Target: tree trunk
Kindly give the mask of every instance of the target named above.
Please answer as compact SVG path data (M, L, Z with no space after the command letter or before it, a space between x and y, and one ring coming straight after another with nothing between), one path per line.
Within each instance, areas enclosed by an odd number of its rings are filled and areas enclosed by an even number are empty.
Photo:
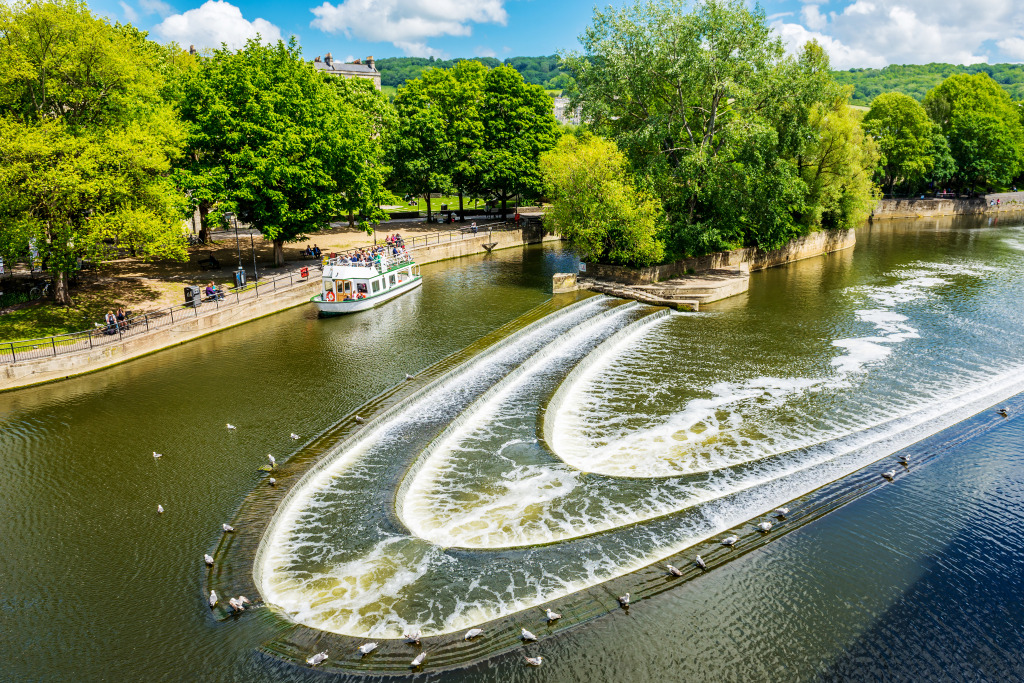
M72 303L70 295L67 274L63 272L58 272L54 274L53 283L55 303L69 307Z
M273 240L273 246L274 262L276 266L283 266L285 262L283 250L285 240L284 237L278 237Z
M354 212L350 210L348 218L349 219L349 223L348 227L351 228L355 227Z
M206 234L208 235L210 231L208 223L208 217L211 207L210 203L202 202L198 208L200 215L200 227L206 229Z
M502 194L501 201L501 207L502 221L506 221L507 207L507 195Z
M427 191L426 195L427 207L427 223L431 223L432 212L431 209L431 193Z
M464 222L465 220L464 203L463 192L460 188L459 193L459 206L460 222Z

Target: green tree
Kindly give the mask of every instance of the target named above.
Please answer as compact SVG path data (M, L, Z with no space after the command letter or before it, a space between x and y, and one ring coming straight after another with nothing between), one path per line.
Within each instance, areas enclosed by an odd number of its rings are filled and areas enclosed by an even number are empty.
M664 246L657 236L663 216L660 202L650 194L637 188L628 175L626 158L613 143L594 136L579 137L568 135L561 138L555 148L541 156L540 163L547 193L553 207L544 216L545 225L561 235L582 260L641 267L659 263L664 257Z
M890 195L897 184L908 186L908 191L913 191L917 183L929 176L934 166L934 125L923 106L911 97L898 93L887 93L876 98L863 121L864 129L878 144L881 157L878 172L883 186Z
M77 267L78 258L99 258L106 240L116 240L142 258L186 258L182 231L183 201L169 180L170 160L178 155L185 132L162 95L166 82L158 66L149 58L153 50L141 33L127 27L113 27L90 13L85 4L71 0L25 1L0 6L0 219L8 227L0 232L0 250L8 259L25 255L31 242L53 275L55 299L62 304L71 305L68 277Z
M194 162L190 175L195 179L216 178L206 189L273 243L275 264L283 265L283 243L303 238L306 232L329 227L330 221L344 212L358 210L371 224L386 216L379 208L379 199L384 196L379 149L374 137L373 116L362 114L304 60L295 40L268 46L253 38L239 52L223 47L204 60L184 84L181 113L190 130L187 153Z
M475 155L479 186L501 201L502 215L506 213L508 200L518 195L537 196L542 192L543 182L539 168L540 155L554 147L559 135L559 127L554 117L552 100L540 86L527 84L516 70L506 65L488 71L483 86L483 97L479 107L482 124L482 134L479 152Z
M959 74L948 78L925 96L924 106L930 116L940 127L949 144L951 154L956 163L960 184L968 189L996 184L1007 184L1017 175L1024 160L1024 129L1019 111L1006 92L985 73L972 75Z

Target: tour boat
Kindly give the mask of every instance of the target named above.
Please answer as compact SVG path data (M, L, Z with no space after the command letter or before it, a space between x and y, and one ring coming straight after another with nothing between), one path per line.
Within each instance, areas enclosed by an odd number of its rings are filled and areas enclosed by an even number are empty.
M310 299L318 308L321 316L331 316L357 312L375 307L421 285L422 281L419 267L403 249L399 255L382 254L368 262L352 262L345 256L326 259L323 269L321 293Z

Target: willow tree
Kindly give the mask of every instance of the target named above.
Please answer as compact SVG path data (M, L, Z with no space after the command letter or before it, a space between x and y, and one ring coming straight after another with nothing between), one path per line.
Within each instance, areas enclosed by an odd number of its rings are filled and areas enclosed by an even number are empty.
M178 156L185 132L161 94L166 81L152 53L170 50L146 41L146 35L128 27L113 26L90 13L85 4L68 0L0 4L0 219L6 227L0 231L0 255L14 259L36 251L53 277L55 301L71 305L68 278L78 267L78 258L100 258L111 241L129 248L138 258L186 258L182 229L183 201L168 178L172 159Z
M378 201L383 195L381 160L374 134L374 119L359 112L353 101L344 99L302 56L294 38L287 44L265 45L256 37L238 51L224 47L203 60L183 85L181 116L189 124L188 155L197 162L193 175L218 177L218 200L235 209L240 219L258 230L273 243L275 264L282 265L284 243L304 238L306 232L328 228L332 219L355 209L373 221L383 217Z

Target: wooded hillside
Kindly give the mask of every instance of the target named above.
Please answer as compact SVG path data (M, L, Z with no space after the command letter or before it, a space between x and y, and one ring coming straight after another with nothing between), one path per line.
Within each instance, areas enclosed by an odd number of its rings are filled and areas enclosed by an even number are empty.
M925 65L891 65L882 69L853 69L835 72L835 77L841 84L855 86L851 104L867 106L879 95L888 92L899 92L910 96L919 101L923 100L926 93L951 75L986 73L1006 90L1014 100L1024 100L1024 64L979 64L968 66L932 63Z

